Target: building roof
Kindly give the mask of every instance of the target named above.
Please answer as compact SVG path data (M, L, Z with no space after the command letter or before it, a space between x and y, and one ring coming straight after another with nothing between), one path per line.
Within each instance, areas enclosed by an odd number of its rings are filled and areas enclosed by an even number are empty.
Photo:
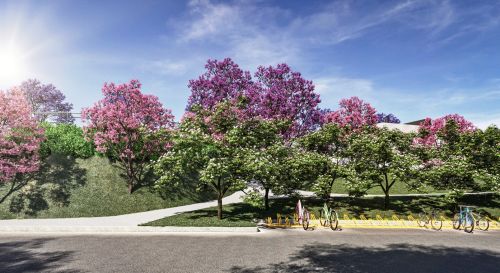
M387 128L391 130L395 130L396 129L401 131L405 133L417 133L419 125L406 124L388 123L379 123L375 125L379 128Z
M418 125L424 121L425 121L425 119L422 119L418 120L410 122L405 123L405 124L412 125Z

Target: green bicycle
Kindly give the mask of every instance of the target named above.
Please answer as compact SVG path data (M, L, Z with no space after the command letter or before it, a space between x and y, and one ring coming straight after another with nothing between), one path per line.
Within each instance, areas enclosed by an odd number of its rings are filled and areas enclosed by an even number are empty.
M429 213L427 213L423 212L419 214L418 225L421 227L425 227L430 224L431 228L435 230L441 230L442 226L442 221L440 217L439 213L433 210Z
M319 214L320 215L319 220L321 225L325 227L329 226L332 230L337 230L338 228L338 216L337 212L333 209L331 208L325 203Z

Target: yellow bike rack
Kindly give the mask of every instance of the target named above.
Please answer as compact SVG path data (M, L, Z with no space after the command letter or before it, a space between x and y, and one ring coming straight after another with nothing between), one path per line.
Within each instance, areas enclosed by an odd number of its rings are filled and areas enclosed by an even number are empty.
M343 213L342 220L339 219L340 224L344 227L363 228L405 228L418 229L420 228L417 223L417 219L411 214L407 215L406 218L393 214L385 218L379 214L376 214L374 218L371 219L362 214L359 215L359 219L346 213ZM265 222L269 227L288 228L303 228L299 221L297 213L287 214L277 213L275 222L270 216L266 218ZM319 220L314 212L310 212L310 227L321 227ZM452 228L452 220L440 214L439 218L443 221L443 227L450 229ZM494 220L489 217L485 217L490 223L490 229L500 229L499 221Z

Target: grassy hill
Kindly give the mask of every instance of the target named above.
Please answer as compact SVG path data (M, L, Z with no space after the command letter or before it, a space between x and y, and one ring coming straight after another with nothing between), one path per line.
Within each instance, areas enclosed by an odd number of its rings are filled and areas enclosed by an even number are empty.
M74 159L70 157L53 155L46 161L46 165L37 176L38 182L32 182L24 189L11 196L0 205L0 219L21 218L41 218L74 217L107 216L138 212L177 206L216 199L210 192L198 193L190 191L178 191L174 194L169 194L165 199L148 187L144 187L129 195L127 191L126 183L119 168L111 164L108 159L96 156L88 159ZM2 196L7 190L7 184L0 188Z

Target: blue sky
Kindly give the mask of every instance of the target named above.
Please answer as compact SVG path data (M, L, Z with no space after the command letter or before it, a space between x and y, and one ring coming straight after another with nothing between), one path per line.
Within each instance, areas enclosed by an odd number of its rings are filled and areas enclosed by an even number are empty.
M285 62L314 82L322 100L322 107L335 109L341 97L358 96L372 104L378 111L394 113L404 122L429 116L434 118L450 113L460 113L482 128L492 123L500 125L500 1L436 1L426 0L404 1L217 1L93 1L30 1L0 1L0 54L14 48L20 57L15 71L3 69L5 75L0 75L0 89L9 88L27 78L37 78L46 83L52 83L64 92L77 111L101 98L100 90L104 82L122 82L138 78L143 84L143 92L154 94L178 117L182 115L189 93L187 81L201 74L206 59L232 57L243 69L253 71L260 65L272 65Z

